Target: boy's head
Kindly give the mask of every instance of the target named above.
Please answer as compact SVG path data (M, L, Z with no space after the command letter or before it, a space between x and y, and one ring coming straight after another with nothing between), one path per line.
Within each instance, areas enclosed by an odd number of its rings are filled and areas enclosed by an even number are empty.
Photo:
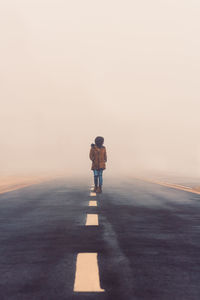
M104 138L100 136L97 136L95 139L95 144L99 147L101 147L102 146L104 142Z

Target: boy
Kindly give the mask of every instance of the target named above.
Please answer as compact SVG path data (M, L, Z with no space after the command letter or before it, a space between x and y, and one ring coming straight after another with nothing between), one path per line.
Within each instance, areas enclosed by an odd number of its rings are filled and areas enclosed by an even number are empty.
M104 138L100 136L99 136L95 138L95 144L91 144L91 147L89 156L92 161L92 165L91 169L93 170L94 174L94 182L95 186L94 188L94 192L100 193L102 192L103 176L102 178L103 172L103 171L106 167L107 157L106 149L103 145L104 141ZM98 183L99 181L99 185L98 187Z

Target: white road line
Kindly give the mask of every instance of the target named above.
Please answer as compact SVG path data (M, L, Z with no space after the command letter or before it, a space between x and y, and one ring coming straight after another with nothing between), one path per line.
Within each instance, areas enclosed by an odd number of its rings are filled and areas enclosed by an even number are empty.
M90 195L91 196L96 196L96 193L95 192L91 192Z
M96 214L87 214L86 224L84 225L89 226L97 226L99 225L98 220L98 215Z
M89 201L89 206L97 206L97 201Z
M97 253L80 253L77 255L76 268L76 272L74 286L74 292L104 292L105 290L100 288L99 271L97 259Z
M191 187L187 186L180 185L178 184L174 184L174 186L185 188L192 189Z

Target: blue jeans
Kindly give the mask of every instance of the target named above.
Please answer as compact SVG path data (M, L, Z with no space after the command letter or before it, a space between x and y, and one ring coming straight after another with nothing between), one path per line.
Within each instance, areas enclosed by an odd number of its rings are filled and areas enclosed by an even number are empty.
M99 182L99 186L102 186L103 184L103 176L102 178L103 173L103 169L98 169L100 170L93 170L94 174L94 182L95 186L98 186L98 180Z

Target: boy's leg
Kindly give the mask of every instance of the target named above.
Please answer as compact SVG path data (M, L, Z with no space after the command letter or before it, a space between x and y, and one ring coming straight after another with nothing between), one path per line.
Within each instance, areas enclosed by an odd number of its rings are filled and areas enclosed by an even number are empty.
M103 184L103 170L102 168L99 172L99 185L102 186Z
M99 172L99 192L101 193L102 192L103 178L103 169L100 169Z
M96 192L98 185L98 174L97 170L93 170L94 174L94 182L95 186L94 191Z

